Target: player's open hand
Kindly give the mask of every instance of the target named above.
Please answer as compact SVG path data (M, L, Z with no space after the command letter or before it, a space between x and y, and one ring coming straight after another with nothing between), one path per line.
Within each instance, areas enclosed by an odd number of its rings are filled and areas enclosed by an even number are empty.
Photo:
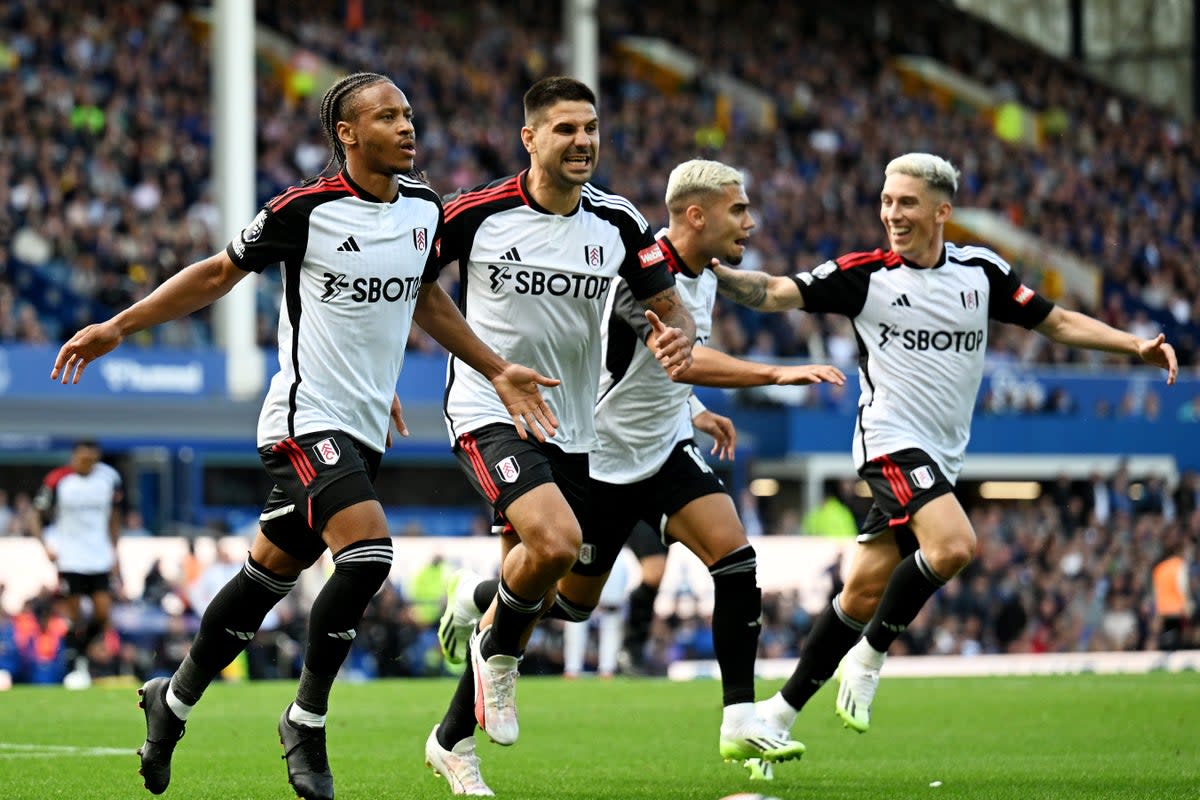
M829 383L839 386L845 385L845 376L841 370L831 365L817 364L815 365L792 365L779 367L776 377L775 384L780 386L795 385L807 385L821 383Z
M654 346L655 356L672 379L679 377L692 363L692 343L680 328L666 326L654 311L647 309L645 314L652 327L655 339Z
M1164 334L1160 333L1157 337L1140 341L1138 345L1138 355L1144 362L1167 370L1167 385L1175 384L1179 367L1173 346L1166 342Z
M61 377L62 384L78 384L88 364L116 348L124 340L118 328L109 321L88 326L79 331L61 347L50 376L52 380L57 380Z
M398 433L403 437L409 437L409 432L403 418L402 406L397 394L394 395L389 414L391 424L389 425L385 441L385 448L389 448L393 445L392 429L393 425Z
M693 417L693 424L696 429L709 435L714 439L714 445L709 454L717 456L719 459L734 460L735 456L737 434L733 421L729 418L715 413L706 409Z
M509 413L521 439L528 439L526 429L531 432L540 443L555 435L558 425L558 420L542 395L539 386L554 387L561 383L558 379L545 377L534 370L518 364L510 364L491 381Z

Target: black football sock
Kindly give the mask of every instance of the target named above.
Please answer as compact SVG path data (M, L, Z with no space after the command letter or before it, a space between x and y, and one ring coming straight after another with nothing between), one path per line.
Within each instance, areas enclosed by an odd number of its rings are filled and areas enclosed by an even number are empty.
M654 616L654 607L659 587L642 583L630 594L623 646L626 652L639 663L643 657L645 646L648 640Z
M840 594L834 597L830 605L818 616L804 641L799 663L780 691L787 703L798 711L834 673L840 661L861 636L866 623L857 621L845 614L841 607Z
M349 652L359 624L368 604L388 577L392 563L393 546L390 537L358 541L346 546L333 556L334 571L314 601L310 613L304 667L315 679L301 684L302 694L297 695L296 704L305 711L321 715L327 714L329 690L337 673Z
M187 655L171 679L171 690L178 699L187 705L195 705L214 678L242 652L253 638L266 615L296 584L298 578L277 575L248 557L242 569L216 595L203 614L199 630Z
M475 714L475 684L472 659L467 657L465 664L465 670L461 676L444 717L438 727L436 737L439 744L446 750L450 750L459 742L468 737L473 736L477 724Z
M936 573L928 564L922 552L918 550L899 563L889 579L875 613L864 631L864 635L871 647L880 652L886 652L891 643L905 630L928 600L947 580Z
M481 644L481 656L485 659L497 654L516 656L521 654L520 640L528 628L538 617L542 607L542 598L531 600L516 595L502 578L499 584L497 609L490 633Z
M709 570L714 582L714 603L712 615L712 631L715 655L720 669L723 692L723 705L751 702L755 699L754 669L761 624L762 602L756 576L756 555L753 547L747 544L716 562Z

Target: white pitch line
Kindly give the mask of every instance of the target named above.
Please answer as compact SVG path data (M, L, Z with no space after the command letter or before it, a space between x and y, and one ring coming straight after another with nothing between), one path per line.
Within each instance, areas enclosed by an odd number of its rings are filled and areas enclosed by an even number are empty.
M48 758L73 756L95 757L120 755L125 756L134 753L136 748L82 747L63 745L58 745L0 742L0 759L35 758Z

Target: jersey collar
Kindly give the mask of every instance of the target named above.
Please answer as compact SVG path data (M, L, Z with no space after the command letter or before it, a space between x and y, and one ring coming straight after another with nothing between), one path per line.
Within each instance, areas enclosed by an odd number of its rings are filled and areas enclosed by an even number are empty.
M529 207L539 213L554 216L570 217L575 215L579 210L582 205L582 193L581 191L580 199L575 208L569 214L558 214L540 205L533 196L528 186L527 179L529 169L527 168L518 174L518 185L521 197Z
M673 274L680 275L692 279L698 278L700 273L693 273L669 238L665 230L657 239L660 245L670 270Z
M386 201L372 194L354 182L349 173L347 168L343 167L339 175L346 184L348 188L356 197L365 201L376 203L395 203L399 196L399 192L392 201Z
M947 250L945 244L943 244L939 258L936 264L932 266L928 266L917 264L897 254L905 266L915 269L922 270L928 270L939 269L947 264Z

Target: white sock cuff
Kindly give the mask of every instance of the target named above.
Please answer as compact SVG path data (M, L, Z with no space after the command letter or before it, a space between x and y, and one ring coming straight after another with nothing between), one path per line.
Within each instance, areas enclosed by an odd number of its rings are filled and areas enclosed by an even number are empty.
M316 714L306 711L299 707L295 702L291 704L288 714L288 719L295 724L302 725L309 727L325 727L327 715Z
M165 694L165 699L168 707L174 715L182 721L186 721L187 718L194 706L186 704L175 695L169 684Z

